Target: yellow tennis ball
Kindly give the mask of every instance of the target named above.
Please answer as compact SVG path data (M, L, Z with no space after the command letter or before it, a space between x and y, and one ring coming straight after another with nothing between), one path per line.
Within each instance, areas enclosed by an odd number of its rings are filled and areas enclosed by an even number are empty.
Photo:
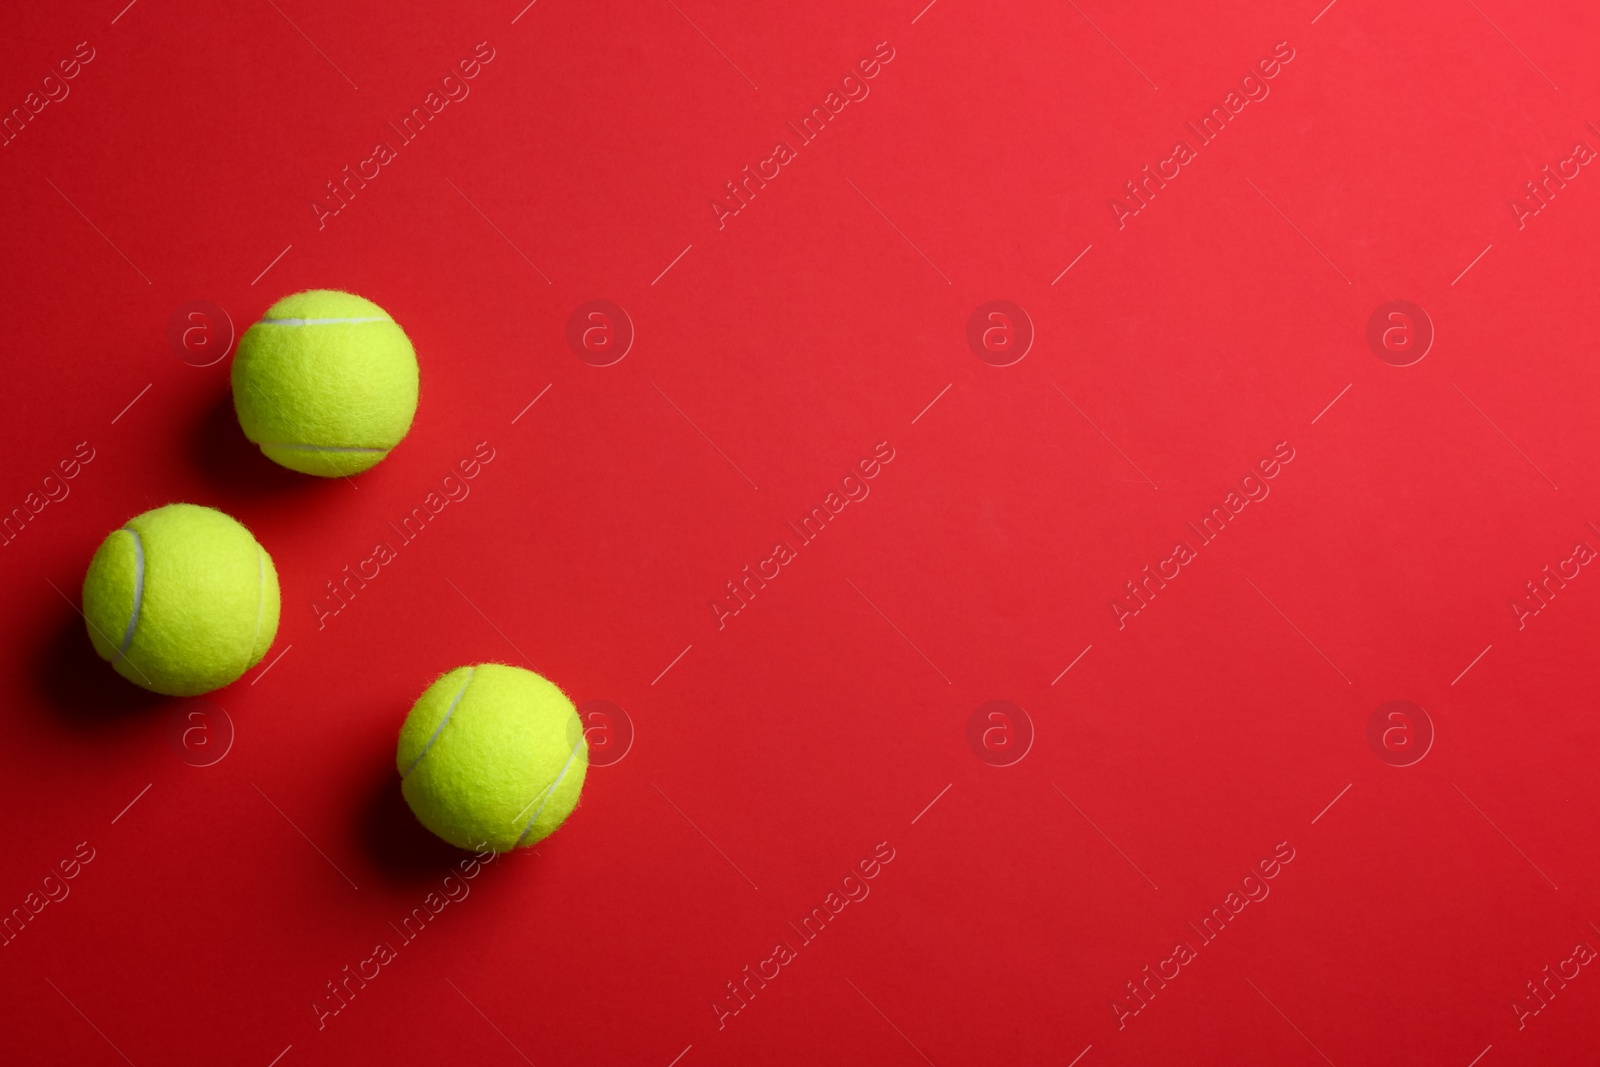
M168 695L192 696L228 685L261 660L275 637L280 611L279 585L272 559L243 525L216 509L180 503L158 508L137 516L105 538L91 561L83 583L83 610L93 647L120 675L147 689Z
M419 822L444 840L461 848L502 852L535 844L558 828L578 803L588 764L587 745L575 706L557 686L534 672L490 662L451 670L428 687L409 712L398 739L396 765L402 777L402 792Z
M406 335L383 309L359 296L334 290L307 290L279 300L242 337L230 374L236 413L246 436L271 460L296 471L330 477L359 473L379 463L408 433L417 405L419 372L414 350Z

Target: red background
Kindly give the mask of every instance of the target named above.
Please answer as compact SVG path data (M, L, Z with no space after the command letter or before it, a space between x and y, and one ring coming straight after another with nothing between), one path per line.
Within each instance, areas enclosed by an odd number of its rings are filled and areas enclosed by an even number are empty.
M8 10L0 105L17 108L82 40L95 56L0 152L8 393L0 508L24 508L81 441L95 457L0 550L7 741L0 749L0 909L20 908L82 841L95 857L0 950L3 1058L18 1063L609 1063L1554 1064L1593 1058L1600 980L1586 967L1521 1026L1512 1004L1581 942L1599 946L1594 636L1600 584L1585 568L1521 626L1509 601L1597 534L1595 258L1600 182L1586 166L1521 226L1509 203L1581 141L1598 148L1600 10L1577 1L1168 5L869 2L744 7L706 3L237 4L114 1ZM533 665L572 694L625 707L637 737L621 762L591 769L579 811L545 844L492 865L322 1027L313 1002L429 895L462 858L415 825L399 796L392 749L404 711L439 671L489 658ZM315 480L275 468L242 439L230 409L226 361L196 368L167 344L168 319L187 300L214 300L241 331L283 293L347 287L384 305L413 337L424 383L413 433L384 464L352 480ZM76 611L81 574L101 537L133 514L177 499L223 507L256 532L282 574L283 622L267 662L203 702L144 695L95 659ZM1122 627L1109 604L1282 441L1295 451L1270 490ZM894 51L869 88L722 228L707 204L883 41ZM883 440L896 458L722 630L710 603ZM320 229L311 202L482 41L494 51L469 88ZM1284 40L1295 58L1121 230L1111 200ZM415 543L321 626L312 604L482 441L495 456ZM1438 334L1424 360L1396 368L1367 347L1367 317L1391 298L1421 304ZM638 334L624 360L595 368L567 347L567 317L591 298L623 306ZM1020 363L989 366L965 342L968 317L993 298L1024 308L1037 337ZM1424 707L1437 736L1420 763L1392 767L1366 742L1369 717L1391 699ZM1022 760L994 767L967 742L974 709L997 698L1024 708L1035 737ZM1295 856L1211 945L1189 930L1282 841ZM895 857L810 945L788 930L884 841ZM1199 956L1122 1027L1112 1002L1182 938ZM722 1025L713 1003L787 937L799 955Z

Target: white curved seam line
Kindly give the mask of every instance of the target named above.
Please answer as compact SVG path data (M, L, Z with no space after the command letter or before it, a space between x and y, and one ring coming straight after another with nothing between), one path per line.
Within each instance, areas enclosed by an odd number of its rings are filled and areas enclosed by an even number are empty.
M584 741L580 738L555 781L548 788L544 793L544 798L540 803L513 847L519 846L527 837L548 801L559 787Z
M304 318L264 318L258 321L263 325L290 326L294 327L314 325L343 324L353 324L377 322L392 322L393 320L386 316L371 317Z
M467 676L461 688L454 698L446 714L416 757L401 773L402 780L412 771L431 748L452 716L475 672L475 667L469 667Z
M246 651L246 664L244 670L248 670L251 665L250 660L254 654L256 641L258 641L261 623L264 612L264 550L258 545L258 610L255 628L251 641Z
M389 449L362 447L347 447L325 446L310 444L288 443L263 443L259 447L264 448L272 448L313 451L321 453L386 453Z
M125 658L133 640L139 618L141 613L145 574L145 564L141 538L137 532L129 527L122 528L133 537L135 550L135 583L131 613L116 658Z

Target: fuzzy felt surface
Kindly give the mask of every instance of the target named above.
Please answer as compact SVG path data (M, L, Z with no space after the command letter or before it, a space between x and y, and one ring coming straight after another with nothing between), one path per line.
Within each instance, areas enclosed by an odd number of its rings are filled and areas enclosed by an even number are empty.
M418 402L419 374L415 351L402 329L377 305L351 293L313 289L281 299L241 339L231 372L235 410L244 432L270 459L294 470L324 476L350 475L377 464L408 433Z
M517 667L491 663L458 668L443 675L424 692L409 713L400 734L396 762L402 777L402 792L419 821L443 839L461 848L489 848L499 853L537 843L559 827L578 803L588 764L588 749L574 705L557 686L535 673Z
M280 593L276 570L270 557L245 527L219 510L187 504L173 504L143 513L106 537L93 557L83 583L83 609L91 641L98 653L129 681L156 692L178 696L196 695L228 685L261 660L275 637L280 614Z

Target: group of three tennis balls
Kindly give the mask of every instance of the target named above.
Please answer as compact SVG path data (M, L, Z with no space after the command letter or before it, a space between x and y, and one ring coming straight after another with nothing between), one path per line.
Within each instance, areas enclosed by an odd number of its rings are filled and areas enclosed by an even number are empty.
M94 649L127 680L161 694L191 697L230 684L263 659L277 632L281 598L273 560L244 526L219 510L177 502L137 515L105 538L89 565L83 586L83 612ZM449 670L430 685L411 709L400 732L396 756L403 794L419 822L456 847L502 852L534 844L558 828L578 802L589 759L582 726L572 702L555 684L530 671L493 662ZM348 477L377 465L408 432L417 405L419 372L415 352L404 331L376 304L347 292L311 289L275 303L242 337L230 374L235 410L244 433L266 456L291 470L328 477Z

